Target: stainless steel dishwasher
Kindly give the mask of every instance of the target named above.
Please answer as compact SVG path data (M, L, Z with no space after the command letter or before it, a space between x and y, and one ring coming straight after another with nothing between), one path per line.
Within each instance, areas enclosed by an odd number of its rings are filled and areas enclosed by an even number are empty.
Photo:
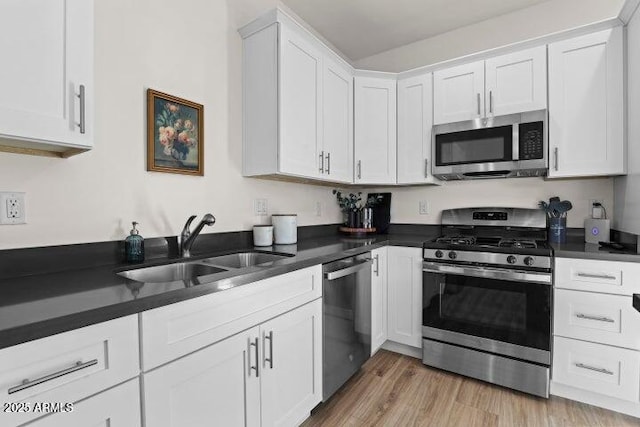
M370 356L371 347L371 252L347 258L323 265L323 402L330 397L355 373Z

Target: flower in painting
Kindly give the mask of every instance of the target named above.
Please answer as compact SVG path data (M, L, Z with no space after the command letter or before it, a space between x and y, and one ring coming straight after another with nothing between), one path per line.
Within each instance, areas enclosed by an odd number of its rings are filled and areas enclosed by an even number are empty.
M190 130L194 129L193 128L193 124L192 121L187 119L186 121L185 119L184 125L185 129Z
M178 136L178 141L184 144L188 144L189 140L189 135L187 131L182 131Z
M177 105L173 104L169 104L168 108L171 113L175 114L179 111L179 107Z
M173 126L176 130L180 130L181 129L183 125L183 120L181 119L179 119L174 122L174 126Z

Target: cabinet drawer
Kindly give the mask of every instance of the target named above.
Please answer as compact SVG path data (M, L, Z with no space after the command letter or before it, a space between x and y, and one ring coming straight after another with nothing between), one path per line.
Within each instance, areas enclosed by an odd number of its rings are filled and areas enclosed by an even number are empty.
M555 335L640 350L640 314L632 306L632 301L631 297L615 295L609 295L560 289L556 289L554 305L554 331Z
M633 402L638 402L640 390L640 352L570 339L554 337L553 364L553 381L570 386Z
M131 378L139 374L139 347L137 314L125 317L14 346L0 350L0 402L74 402ZM13 425L22 423L42 415L42 413L12 413L0 412L0 425Z
M625 295L630 295L640 292L640 263L628 263L608 261L556 258L555 263L555 287L569 289Z
M146 371L225 338L322 296L322 268L318 265L216 293L144 312L141 316L143 368Z

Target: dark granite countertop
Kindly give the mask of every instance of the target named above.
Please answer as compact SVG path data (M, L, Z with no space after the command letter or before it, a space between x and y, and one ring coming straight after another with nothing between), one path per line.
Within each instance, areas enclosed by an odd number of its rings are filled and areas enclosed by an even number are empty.
M569 258L588 259L610 261L633 262L640 262L640 254L635 250L631 248L627 248L622 250L617 250L610 248L603 247L594 243L585 243L583 238L581 239L568 239L567 243L559 244L554 243L550 245L554 248L554 256L561 258Z
M275 262L271 267L252 267L228 271L209 276L212 282L186 288L182 282L146 284L129 280L115 274L124 269L165 263L175 261L170 258L156 259L144 265L126 267L121 264L96 266L8 278L0 278L0 348L6 347L101 322L212 293L225 289L230 285L237 286L307 267L328 262L388 245L410 246L421 247L423 242L434 237L437 232L426 229L416 233L380 235L364 239L357 239L336 235L315 237L299 241L297 245L274 246L270 249L275 252L289 252L295 255ZM191 260L219 255L225 252L219 251L203 253ZM251 246L243 250L254 250ZM240 251L235 248L232 252Z

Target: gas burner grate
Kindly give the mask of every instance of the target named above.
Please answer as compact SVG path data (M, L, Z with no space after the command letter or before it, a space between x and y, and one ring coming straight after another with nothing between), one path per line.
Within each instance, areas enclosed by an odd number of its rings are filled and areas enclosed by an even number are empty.
M530 248L534 249L538 247L537 243L533 240L515 239L503 239L498 242L498 247L520 248L524 248L528 249Z
M474 236L456 235L458 236L446 236L440 237L436 239L436 243L452 244L457 245L476 245L476 237Z

